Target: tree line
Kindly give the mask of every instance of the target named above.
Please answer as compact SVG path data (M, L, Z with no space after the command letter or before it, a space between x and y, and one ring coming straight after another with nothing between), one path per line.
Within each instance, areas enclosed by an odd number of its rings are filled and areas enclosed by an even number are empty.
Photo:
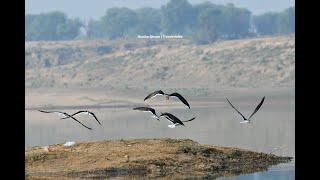
M294 33L295 31L295 11L294 7L290 7L282 12L278 12L278 13L271 12L265 13L261 15L253 17L254 24L256 28L258 33L262 35L284 34Z
M192 5L186 0L170 0L167 4L158 9L147 7L133 10L125 7L116 7L108 9L103 17L97 20L91 20L86 24L77 19L68 18L63 12L53 12L34 15L30 14L26 15L25 20L25 37L26 41L48 40L70 40L78 38L83 38L94 39L98 38L113 39L132 37L139 35L179 34L190 37L198 43L208 43L216 41L218 39L235 39L255 36L260 35L270 35L294 33L295 31L294 7L289 8L280 13L269 12L261 15L253 16L248 9L235 7L233 4L219 5L208 2ZM85 33L80 33L82 27Z
M35 15L25 15L25 38L27 41L48 40L67 40L74 39L79 33L80 29L84 24L78 19L72 19L68 18L64 13L60 12L51 12L43 14Z

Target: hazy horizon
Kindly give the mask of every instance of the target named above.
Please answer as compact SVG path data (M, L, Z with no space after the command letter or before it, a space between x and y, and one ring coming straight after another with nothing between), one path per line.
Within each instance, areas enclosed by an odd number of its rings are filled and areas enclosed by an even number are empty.
M45 0L25 0L25 14L37 14L49 12L54 11L61 11L65 13L72 18L79 18L82 20L97 19L104 15L107 9L114 7L126 7L134 9L145 7L160 8L161 6L166 4L170 0L152 0L154 1L146 0L139 0L141 1L133 0L115 0L105 1L99 0L85 1L67 0L69 1L57 0L53 1ZM233 3L237 7L241 7L246 8L251 11L254 15L263 13L271 11L275 12L284 10L290 6L295 4L295 0L284 0L280 1L276 0L263 0L259 1L253 0L187 0L192 4L198 4L204 2L209 1L216 4L222 4ZM75 3L78 6L75 9Z

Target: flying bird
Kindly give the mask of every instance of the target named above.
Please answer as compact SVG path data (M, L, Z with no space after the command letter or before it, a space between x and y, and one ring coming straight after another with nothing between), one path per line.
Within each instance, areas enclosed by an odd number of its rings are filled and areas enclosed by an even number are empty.
M161 113L160 117L164 117L172 124L168 125L168 127L172 128L176 128L175 127L180 125L182 126L185 126L183 122L187 122L192 121L197 117L194 117L188 120L182 121L178 118L172 114L170 113Z
M159 122L159 116L156 114L155 109L148 107L137 107L133 108L133 110L137 110L146 112L150 112L154 115L152 117L157 119Z
M166 95L162 90L158 90L158 91L153 92L149 94L149 95L144 98L144 102L145 101L148 99L161 95Z
M157 96L161 95L166 96L166 99L169 100L169 97L176 97L184 104L190 109L190 106L186 99L180 94L176 92L175 92L171 94L167 94L162 91L163 90L159 90L154 92L153 92L149 94L149 95L144 98L144 102L145 101L148 99L150 99Z
M261 101L257 106L253 112L249 117L250 118L247 118L235 108L227 98L226 98L228 102L231 106L234 110L235 109L242 117L243 119L244 120L239 123L250 123L250 120L253 115L259 110L263 103L265 98L265 96L264 96Z
M174 92L176 93L169 94L167 95L167 99L169 99L169 97L177 97L181 102L187 106L188 106L189 110L190 109L190 105L189 104L183 96L178 93Z
M86 128L90 130L92 130L92 128L88 127L79 121L75 118L64 112L58 111L49 111L37 110L43 113L54 113L59 115L60 117L65 118L71 118L77 122L79 123Z
M102 125L98 119L93 112L91 112L86 110L83 110L79 111L71 115L69 115L73 117L75 115L80 114L84 114L93 116L98 123L102 126ZM62 117L64 118L60 118L63 119L70 118L68 117Z

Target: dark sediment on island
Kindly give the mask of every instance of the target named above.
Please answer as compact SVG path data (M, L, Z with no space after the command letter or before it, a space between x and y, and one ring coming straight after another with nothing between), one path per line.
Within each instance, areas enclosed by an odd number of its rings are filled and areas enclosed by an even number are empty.
M25 151L25 164L26 170L25 175L27 179L54 179L93 178L97 179L117 177L130 178L156 178L165 179L169 178L174 179L210 179L225 176L230 176L267 170L268 167L281 163L289 162L292 158L290 157L280 157L275 155L228 147L222 147L211 145L202 145L194 141L187 139L135 139L131 140L117 140L93 142L79 142L70 147L64 147L62 144L50 145L48 152L42 147L34 147Z

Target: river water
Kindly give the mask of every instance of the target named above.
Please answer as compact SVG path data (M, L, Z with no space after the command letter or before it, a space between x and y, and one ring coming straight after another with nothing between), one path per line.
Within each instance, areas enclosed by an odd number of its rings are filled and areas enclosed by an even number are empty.
M76 122L70 119L61 120L56 114L47 114L39 112L35 110L26 110L25 131L26 129L25 144L26 148L34 146L42 146L50 144L63 143L67 141L92 141L118 139L153 138L186 138L194 140L202 144L210 144L242 148L250 150L276 154L277 155L295 157L295 111L294 96L267 96L265 101L260 110L254 115L250 124L239 124L241 117L230 107L224 99L218 99L207 100L202 103L191 104L191 110L182 105L166 106L154 106L156 110L162 112L169 112L177 116L182 120L186 120L195 116L195 120L190 122L186 122L184 127L168 128L168 121L164 119L158 121L152 118L150 114L132 110L136 106L128 104L127 106L101 108L99 107L87 109L94 112L103 125L101 126L91 117L84 115L79 115L75 117L88 126L94 129L91 131L84 128ZM233 177L230 179L294 179L294 164L288 168L275 168L265 172ZM260 101L262 97L255 96L253 97L244 97L230 98L231 102L247 117L252 113L255 107ZM67 109L57 109L65 112L72 113L78 110L71 107Z

